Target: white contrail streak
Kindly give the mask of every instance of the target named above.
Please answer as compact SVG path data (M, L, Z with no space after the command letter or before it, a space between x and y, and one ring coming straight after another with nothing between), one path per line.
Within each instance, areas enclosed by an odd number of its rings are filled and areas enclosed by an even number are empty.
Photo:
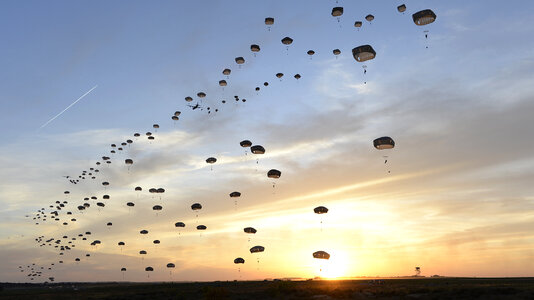
M58 117L79 101L82 99L91 92L98 86L96 85L88 91L71 104L58 114L52 118L42 125L39 129L41 129L43 128Z

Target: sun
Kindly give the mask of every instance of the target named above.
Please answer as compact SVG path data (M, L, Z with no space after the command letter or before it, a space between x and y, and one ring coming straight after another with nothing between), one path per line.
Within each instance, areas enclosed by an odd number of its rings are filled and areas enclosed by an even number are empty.
M335 279L348 276L349 268L349 259L345 252L341 251L335 251L333 250L329 252L331 255L329 260L316 259L315 263L316 269L316 276L327 279Z

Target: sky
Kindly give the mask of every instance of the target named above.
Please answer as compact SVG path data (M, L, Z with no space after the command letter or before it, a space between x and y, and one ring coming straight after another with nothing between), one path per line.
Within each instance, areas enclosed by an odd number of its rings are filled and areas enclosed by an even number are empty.
M508 6L496 1L238 1L5 1L0 4L0 88L2 140L0 150L0 281L26 282L30 264L44 268L39 283L52 276L57 281L199 281L296 277L408 276L419 266L424 276L534 276L534 224L532 112L534 108L534 22L529 14L534 4L520 0ZM35 238L69 239L89 230L92 234L62 255L52 246L39 246ZM60 223L49 219L36 225L32 218L41 207L48 214L56 200L69 202L59 213ZM377 53L375 59L365 62L367 74L351 54L352 48L370 43ZM438 15L435 22L423 27L414 25L411 14L429 7ZM62 176L76 176L92 167L100 170L96 180L86 179L75 185ZM395 149L379 151L373 147L373 139L388 135L396 141ZM256 156L238 145L245 138L265 147L267 153ZM112 155L110 146L132 138L133 144ZM96 85L95 89L49 124L43 125ZM89 196L99 197L82 213L76 209ZM331 255L328 261L314 259L312 253L323 249ZM338 20L330 15L333 6L344 6L344 13ZM184 99L189 95L204 108L193 110ZM282 176L275 180L266 177L267 170L280 169ZM264 252L252 255L248 250L257 244L266 247ZM102 156L110 156L112 164L95 166ZM151 187L166 189L160 197L147 192ZM295 40L288 48L279 41L287 35ZM328 207L328 214L313 214L316 206ZM275 24L268 30L264 17L275 17ZM254 236L243 233L244 226L258 229ZM242 193L235 203L228 195L235 190ZM253 56L249 45L258 44L262 50ZM191 210L192 203L203 204L198 214ZM246 264L236 266L232 260L242 256ZM408 10L399 14L396 7L404 2ZM239 67L233 59L240 56L247 61ZM175 111L182 111L178 121L170 120ZM360 30L352 26L357 19L364 22ZM217 162L210 166L204 160L216 156ZM227 67L233 71L227 78L221 71ZM123 161L129 158L135 162L129 169ZM89 245L95 238L103 242L97 247ZM185 222L186 228L174 228L177 221ZM194 227L205 224L208 230L200 232ZM369 13L376 17L371 23L364 20ZM199 91L208 94L203 100L195 96ZM217 83L224 78L229 84L223 88ZM164 206L160 212L152 211L154 205ZM155 269L149 274L143 270L149 265ZM234 102L234 94L247 101ZM153 142L143 134L153 132ZM95 202L106 202L100 210ZM342 50L336 58L333 48Z

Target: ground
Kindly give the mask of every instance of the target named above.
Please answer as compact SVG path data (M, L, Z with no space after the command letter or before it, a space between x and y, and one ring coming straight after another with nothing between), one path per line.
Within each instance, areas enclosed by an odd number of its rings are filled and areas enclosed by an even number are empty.
M416 278L418 279L348 280L279 281L209 282L169 283L57 283L45 285L35 284L15 284L3 283L0 292L0 299L161 299L319 299L475 299L534 299L534 278Z

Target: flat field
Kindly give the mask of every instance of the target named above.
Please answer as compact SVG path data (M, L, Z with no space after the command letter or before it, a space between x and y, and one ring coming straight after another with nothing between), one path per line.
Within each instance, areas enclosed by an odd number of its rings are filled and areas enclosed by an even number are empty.
M496 299L534 299L534 278L418 278L416 279L382 279L373 281L368 279L348 280L279 281L199 282L175 283L56 283L44 285L38 284L17 284L5 283L1 284L0 299L161 299Z

